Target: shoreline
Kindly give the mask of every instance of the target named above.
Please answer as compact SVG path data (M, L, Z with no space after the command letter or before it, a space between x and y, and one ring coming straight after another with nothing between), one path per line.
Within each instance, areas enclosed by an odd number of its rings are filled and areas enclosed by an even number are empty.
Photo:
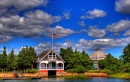
M95 77L110 78L119 78L126 79L130 79L130 73L121 73L113 74L109 75L105 73L91 73L87 72L83 73L72 73L64 72L64 76L55 76L57 79L57 77L61 78L59 77L63 78L61 77L70 79L73 78L71 79L76 78L82 78L80 79L85 78L91 78ZM13 76L15 75L14 74L10 72L6 73L0 73L0 79L9 80L7 79L12 80L21 80L32 79L36 79L49 78L48 76L41 76L40 73L26 73L22 74L22 76L17 78Z

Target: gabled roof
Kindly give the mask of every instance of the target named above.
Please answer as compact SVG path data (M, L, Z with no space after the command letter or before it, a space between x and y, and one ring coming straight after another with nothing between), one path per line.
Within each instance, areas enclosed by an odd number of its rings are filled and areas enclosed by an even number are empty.
M39 56L38 54L39 60L39 61L46 56L46 54L50 52L52 50L51 49L43 51Z
M90 56L91 60L92 58L93 57L97 57L97 60L99 60L99 58L105 58L106 57L105 52L104 53L101 49L97 49L97 50L93 52Z
M57 55L55 51L51 49L43 51L40 55L37 56L37 58L39 58L38 62L39 62L43 59L52 51L64 62L66 62L59 56L61 55Z

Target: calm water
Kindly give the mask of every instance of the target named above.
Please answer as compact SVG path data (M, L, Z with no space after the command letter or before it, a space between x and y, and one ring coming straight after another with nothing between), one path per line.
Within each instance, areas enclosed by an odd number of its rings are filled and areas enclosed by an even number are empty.
M44 79L30 80L0 80L0 82L130 82L130 79L123 79L109 78L96 78L82 79L71 79L57 78L44 78Z

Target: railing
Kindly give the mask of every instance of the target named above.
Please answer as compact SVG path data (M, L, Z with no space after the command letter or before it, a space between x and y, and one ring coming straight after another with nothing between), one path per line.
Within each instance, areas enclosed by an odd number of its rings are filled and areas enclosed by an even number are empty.
M63 67L41 67L41 69L63 69Z

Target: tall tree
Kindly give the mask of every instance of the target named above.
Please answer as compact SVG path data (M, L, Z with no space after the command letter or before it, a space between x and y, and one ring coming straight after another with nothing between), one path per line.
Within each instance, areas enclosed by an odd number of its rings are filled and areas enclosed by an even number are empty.
M21 48L23 49L19 52L18 57L18 67L22 69L26 69L25 70L28 68L31 68L33 63L34 63L34 58L35 60L36 53L33 47L28 48L28 46L24 47L26 48Z
M84 69L89 69L87 70L94 68L92 67L93 63L93 62L85 51L83 50L81 54L82 54L82 60L81 58L82 64L82 66L86 68Z
M17 56L15 54L13 49L12 49L8 56L7 63L8 61L8 66L7 66L10 71L11 71L17 68Z
M130 62L130 44L128 44L123 50L123 55L122 56L124 64L125 63Z
M4 46L3 48L3 52L4 53L0 54L0 67L2 68L2 72L7 66L7 55L6 50L6 46Z

